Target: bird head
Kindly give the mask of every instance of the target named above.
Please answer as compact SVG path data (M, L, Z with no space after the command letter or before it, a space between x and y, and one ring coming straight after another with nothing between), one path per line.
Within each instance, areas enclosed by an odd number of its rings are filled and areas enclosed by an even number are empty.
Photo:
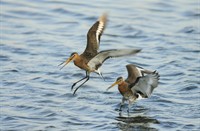
M124 77L118 77L116 81L109 87L108 86L107 91L111 88L118 84L118 85L122 83L124 81L123 78Z
M59 65L59 66L63 64L65 64L59 69L62 69L64 67L73 60L76 59L77 55L78 57L78 53L77 52L73 52L68 59L60 64Z

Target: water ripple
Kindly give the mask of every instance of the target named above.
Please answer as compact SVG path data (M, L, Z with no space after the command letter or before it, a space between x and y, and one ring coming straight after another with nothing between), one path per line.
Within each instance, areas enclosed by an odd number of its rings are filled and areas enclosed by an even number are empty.
M158 0L150 1L145 0L131 2L130 0L110 2L110 1L95 2L83 1L66 1L62 0L54 1L50 0L42 1L37 0L33 1L27 0L16 1L10 0L0 0L1 8L1 23L0 48L1 86L1 102L0 130L96 130L108 130L112 131L121 130L199 130L199 81L200 75L199 57L200 52L199 43L199 34L198 19L200 15L196 10L199 2L193 1L175 1L177 0L165 1ZM91 25L104 12L108 12L109 20L105 31L101 38L100 50L127 48L141 48L143 51L134 56L112 59L107 60L101 68L105 79L104 82L97 74L91 73L90 79L85 85L80 88L74 97L71 89L72 83L86 76L84 71L79 69L71 63L61 70L57 65L65 60L73 51L83 52L87 42L87 32ZM120 114L119 110L120 104L122 97L116 87L109 91L105 89L114 82L118 76L127 77L127 72L124 66L131 63L152 70L157 70L161 76L158 86L149 99L138 101L131 106L129 116L127 112L127 102Z

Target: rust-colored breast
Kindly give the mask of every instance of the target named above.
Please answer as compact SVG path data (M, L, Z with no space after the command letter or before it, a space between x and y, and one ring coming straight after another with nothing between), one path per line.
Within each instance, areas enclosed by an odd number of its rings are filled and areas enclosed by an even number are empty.
M78 67L84 70L88 70L87 61L88 63L87 59L82 56L78 56L74 61L74 64Z
M128 88L128 83L126 82L122 82L119 86L118 84L118 89L121 94L124 95L127 91L131 90Z

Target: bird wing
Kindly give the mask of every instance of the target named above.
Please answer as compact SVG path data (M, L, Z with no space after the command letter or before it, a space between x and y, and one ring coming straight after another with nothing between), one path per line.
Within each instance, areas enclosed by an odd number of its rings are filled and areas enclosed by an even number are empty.
M89 30L87 34L87 45L85 51L84 50L83 55L87 56L85 57L89 57L91 58L95 56L98 52L97 51L99 48L100 38L105 28L107 21L107 15L105 14L103 14L96 23L94 23L92 27Z
M149 98L152 93L152 92L158 85L159 76L158 72L154 72L151 74L149 74L145 76L139 78L135 83L131 84L130 85L131 90L134 92L142 93L142 97Z
M139 76L140 77L144 76L144 74L151 74L154 72L149 70L148 70L141 67L137 66L133 64L130 64L126 65L126 66L128 74L128 76L126 80L126 82L130 83L128 84L136 82L136 80Z
M124 56L133 55L141 51L141 49L114 49L110 50L107 50L99 52L96 56L89 61L87 65L91 68L89 69L96 70L102 65L104 61L110 58L115 57L119 57Z
M135 82L138 77L142 77L142 74L140 68L139 68L136 66L132 64L130 64L126 65L126 66L128 74L128 76L126 80L126 82L130 84L131 83Z

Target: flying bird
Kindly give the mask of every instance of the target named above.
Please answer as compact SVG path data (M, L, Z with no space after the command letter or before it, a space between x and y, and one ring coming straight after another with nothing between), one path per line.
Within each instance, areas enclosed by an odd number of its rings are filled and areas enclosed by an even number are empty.
M74 83L73 84L71 88L73 91L74 86L78 83L84 80L86 80L80 84L74 91L73 96L79 88L89 80L91 71L92 72L99 74L103 79L102 74L99 69L105 60L109 59L108 58L125 56L132 55L133 55L141 51L141 49L116 49L106 50L99 52L98 51L100 43L100 39L106 26L107 20L107 14L103 14L93 25L89 30L87 34L87 45L84 52L80 55L76 52L73 52L70 57L65 61L60 64L60 65L64 65L61 68L61 69L65 66L70 62L73 61L76 66L86 71L86 76L83 78L79 80Z
M159 76L158 72L154 71L147 70L140 67L136 66L132 64L127 64L126 67L128 72L128 76L126 80L123 79L123 77L118 77L116 81L109 87L106 89L108 90L118 84L118 89L122 96L123 96L122 101L120 107L120 112L125 102L126 101L130 102L129 103L127 112L128 111L129 112L130 105L136 101L137 100L144 98L149 98L151 95L153 91L158 85Z

